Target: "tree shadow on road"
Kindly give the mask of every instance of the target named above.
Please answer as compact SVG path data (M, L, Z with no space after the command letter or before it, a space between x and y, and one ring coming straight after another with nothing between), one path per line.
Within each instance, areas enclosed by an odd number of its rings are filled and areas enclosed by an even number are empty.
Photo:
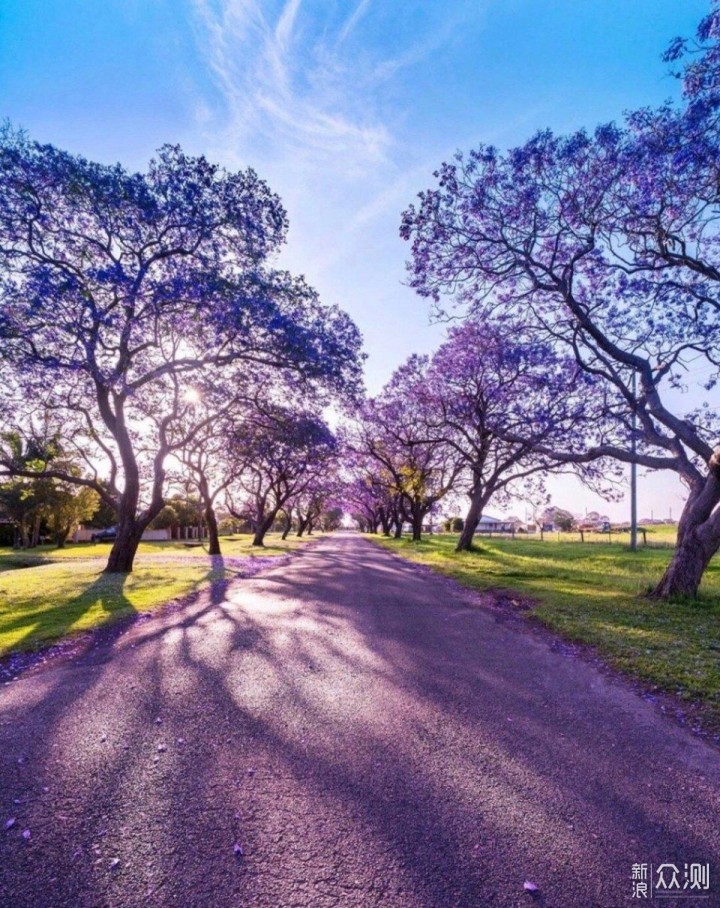
M608 720L597 726L594 699L607 693L588 686L588 677L568 660L544 658L541 646L507 629L442 580L434 581L388 555L337 548L308 554L299 566L273 571L251 584L230 584L225 576L179 613L152 621L118 643L114 657L50 679L28 705L20 693L2 721L21 721L27 732L21 737L0 725L0 743L14 746L1 760L3 789L33 799L23 820L38 828L36 852L5 845L6 890L20 908L44 893L42 859L50 854L59 905L126 904L236 905L386 905L407 908L534 904L562 906L613 905L629 894L631 862L718 859L714 806L686 785L685 808L696 818L693 830L683 824L666 766L680 763L647 726L628 723L624 698L607 695ZM633 769L624 779L611 771L615 752ZM522 892L524 879L536 880L542 891L535 900ZM662 781L653 789L636 784L656 773ZM55 818L60 809L70 817L59 829ZM108 869L114 855L122 862L116 871Z

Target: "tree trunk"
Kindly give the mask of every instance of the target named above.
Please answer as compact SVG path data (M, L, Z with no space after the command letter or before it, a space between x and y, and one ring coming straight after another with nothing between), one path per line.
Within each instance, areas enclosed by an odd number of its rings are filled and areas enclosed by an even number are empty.
M678 536L675 552L660 582L652 592L652 597L657 599L684 598L696 598L703 575L711 559L720 547L720 511L716 508L720 501L720 477L711 460L711 473L704 481L693 488L683 510L678 526Z
M286 539L292 527L292 508L285 509L285 524L284 529L282 535L282 541Z
M207 524L209 544L208 551L209 555L221 555L221 550L219 536L217 519L212 504L207 504L205 508L205 519Z
M130 518L126 518L118 522L117 535L112 547L104 573L128 573L132 572L134 560L142 535L149 521L145 522L140 522Z
M414 542L418 542L422 541L422 524L424 515L421 511L420 513L413 513L412 518L412 539Z
M69 535L72 527L67 526L58 530L56 537L57 548L61 549L65 548L67 538Z
M298 516L298 529L296 535L298 538L302 537L304 533L308 523L308 519L300 514Z
M471 550L475 533L485 502L484 500L485 496L480 493L470 495L470 504L464 520L464 526L459 538L455 551L458 552Z
M264 547L264 539L266 534L271 528L274 522L277 512L273 511L264 518L257 521L257 525L251 546L258 547Z
M27 523L25 518L23 518L19 525L20 547L23 548L29 548L29 541Z
M395 527L393 535L395 539L400 539L402 536L402 528L403 524L402 520L398 519L395 522Z
M42 516L37 515L34 520L30 544L31 548L37 547L39 543L40 528L42 520Z
M688 531L678 542L672 558L661 580L652 592L652 597L657 599L686 598L696 598L703 575L717 547L709 546L699 538L700 534L694 531Z

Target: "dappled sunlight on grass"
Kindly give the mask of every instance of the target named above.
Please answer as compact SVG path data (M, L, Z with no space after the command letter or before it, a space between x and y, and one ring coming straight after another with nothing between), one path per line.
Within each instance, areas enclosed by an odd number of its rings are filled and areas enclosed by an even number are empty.
M44 545L28 550L15 550L8 547L0 547L0 572L10 569L58 561L99 559L104 563L109 557L111 543L80 543L67 545L62 550L53 545ZM247 557L281 555L305 545L310 541L322 537L320 532L299 539L293 535L282 541L280 533L268 533L265 539L265 547L252 547L252 535L240 534L220 537L222 556L240 556ZM145 556L152 555L193 557L199 559L208 558L207 539L201 543L196 540L177 540L173 541L141 542L138 548L137 563L141 563Z
M0 548L0 655L10 651L30 649L58 639L67 634L104 624L117 617L155 608L175 598L186 595L205 583L222 576L231 576L244 563L240 559L282 556L302 547L323 534L282 539L280 533L269 533L264 548L252 547L252 537L248 534L221 537L222 557L212 559L206 545L194 541L146 542L140 543L132 575L111 575L102 573L112 546L103 543L70 545L61 550L49 545L26 551Z
M408 540L377 539L390 550L435 569L474 589L504 588L526 594L538 603L531 614L545 625L572 640L593 645L610 663L658 687L704 704L707 714L720 723L720 563L716 557L708 569L698 601L659 603L644 596L659 579L671 555L667 549L643 548L634 553L622 544L600 545L550 541L481 538L472 552L455 553L456 535L441 535L414 544Z
M114 618L155 608L175 598L189 593L221 573L221 569L211 569L205 563L179 565L169 561L166 565L154 564L145 568L141 563L132 574L104 574L96 561L75 560L4 572L0 576L0 655L9 651L30 649L68 634L103 624Z

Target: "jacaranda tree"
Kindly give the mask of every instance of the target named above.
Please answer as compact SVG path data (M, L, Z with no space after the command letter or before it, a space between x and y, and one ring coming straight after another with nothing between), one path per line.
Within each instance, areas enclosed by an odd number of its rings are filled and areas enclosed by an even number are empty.
M400 233L412 243L411 280L417 291L441 304L443 295L491 320L511 311L541 338L573 353L579 366L612 389L596 409L597 426L606 425L612 441L579 455L556 446L554 453L576 462L604 456L678 473L690 492L679 525L676 551L655 596L696 595L705 567L720 545L720 418L701 391L715 387L720 359L719 249L716 222L720 210L719 59L720 15L716 4L699 28L697 51L683 71L685 96L682 106L640 111L628 117L622 128L612 125L562 138L545 131L505 154L485 145L442 166L436 175L439 183L405 212ZM684 408L680 393L700 372L699 396ZM675 41L669 56L680 58L689 45Z
M4 423L22 425L34 407L50 409L93 473L79 478L48 468L48 476L92 488L117 514L117 533L106 571L130 572L141 534L164 505L167 458L187 441L176 427L189 421L188 387L201 380L220 382L261 367L293 370L299 382L317 383L337 393L354 389L358 377L359 335L351 320L337 309L323 306L305 281L268 266L284 239L288 221L279 199L253 171L228 172L200 157L189 157L177 146L164 147L143 174L98 164L33 141L7 127L0 136L0 374L7 392L2 403ZM9 458L0 456L6 471L13 469ZM205 410L199 418L213 419Z
M510 493L520 493L531 477L567 469L566 462L553 459L552 450L584 453L591 442L603 442L596 423L593 404L602 391L592 377L582 372L571 356L559 357L553 345L528 335L519 321L497 325L472 318L450 331L447 341L432 356L413 359L416 379L412 393L417 400L416 416L427 437L445 444L458 457L463 469L457 487L465 489L470 501L456 550L469 550L482 513L491 500L507 500ZM601 490L608 467L600 460L574 468L583 479Z
M322 418L316 413L299 411L278 405L268 405L249 415L245 421L236 425L231 443L232 458L238 475L228 495L229 511L239 519L250 519L254 529L253 546L263 546L265 536L286 504L297 499L316 485L318 480L332 472L337 451L336 439Z
M438 432L428 430L425 415L426 403L418 392L420 358L413 357L396 371L379 395L364 402L345 432L345 443L358 465L374 464L370 475L356 472L355 481L351 486L360 512L368 512L368 529L375 531L380 524L385 534L389 533L390 525L394 521L399 533L404 522L410 523L414 541L421 541L423 523L436 505L454 489L463 468L462 458ZM392 517L392 508L397 508L397 517Z

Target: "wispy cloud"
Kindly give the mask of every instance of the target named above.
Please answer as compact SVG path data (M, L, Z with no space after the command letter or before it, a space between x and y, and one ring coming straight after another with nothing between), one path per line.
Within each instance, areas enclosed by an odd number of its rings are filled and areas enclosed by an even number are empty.
M392 141L390 131L380 118L363 104L358 94L358 74L336 50L338 37L316 32L316 17L307 15L308 34L298 41L295 36L304 13L302 0L287 0L274 16L266 12L268 5L251 0L194 0L202 32L200 42L227 109L224 140L241 154L248 146L260 144L292 157L301 165L321 164L331 158L342 157L349 171L374 165L383 160ZM349 35L351 24L349 19L341 30ZM355 25L363 12L357 7L354 14Z
M287 0L286 4L283 9L275 29L275 39L278 49L286 52L292 35L293 28L301 2L301 0Z
M431 9L420 0L397 0L397 11L378 0L354 0L353 4L320 0L191 0L196 11L197 43L217 92L206 94L196 112L207 152L230 166L253 165L281 196L290 216L290 239L281 256L285 267L305 273L326 300L343 303L368 339L369 353L382 349L386 335L372 309L380 305L393 310L396 322L405 324L407 307L417 310L412 292L403 286L405 249L398 236L399 213L427 181L445 148L434 139L419 141L411 106L418 98L398 76L412 67L424 65L443 43L462 31L462 14L471 7L477 12L477 0L452 0L451 8ZM407 330L406 344L417 342L418 329ZM388 357L378 356L381 371Z
M361 0L346 21L340 30L338 37L338 43L343 43L350 35L367 12L370 4L370 0Z

